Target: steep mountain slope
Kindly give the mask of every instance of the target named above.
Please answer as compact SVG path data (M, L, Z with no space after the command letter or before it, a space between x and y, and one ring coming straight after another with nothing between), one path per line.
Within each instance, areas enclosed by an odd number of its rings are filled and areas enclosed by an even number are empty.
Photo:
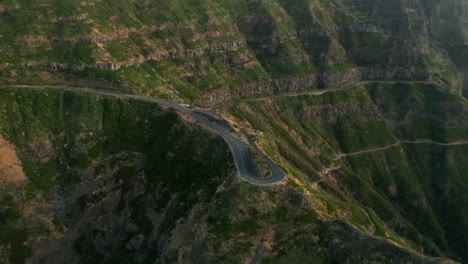
M425 253L438 255L446 253L466 257L464 249L467 244L466 235L466 210L468 201L466 195L468 137L467 104L465 99L436 91L436 87L429 85L411 85L405 84L385 85L370 84L366 89L360 86L319 96L310 95L290 96L254 101L247 101L227 111L256 132L259 143L267 153L288 169L305 188L314 188L322 191L341 201L356 203L373 210L385 225L401 235L417 243ZM389 237L386 233L377 231L373 234Z
M350 262L388 261L422 263L445 263L450 261L422 256L421 252L444 257L449 251L442 224L450 224L462 229L463 215L453 212L446 222L440 224L431 207L419 208L419 200L424 204L427 200L418 190L437 193L431 196L439 206L434 209L443 211L447 202L455 208L464 208L466 199L451 201L450 197L463 197L463 175L454 174L446 183L462 184L442 198L435 188L418 185L405 175L407 158L398 155L386 162L394 162L403 175L397 177L396 186L383 184L369 185L366 177L385 182L391 175L370 166L358 166L360 160L337 161L330 176L324 175L319 184L314 168L302 168L281 143L291 137L274 137L283 130L275 126L269 133L272 152L266 152L278 160L293 176L287 184L269 188L252 186L233 177L227 150L218 137L213 137L171 111L142 102L99 97L69 92L2 89L0 99L4 111L0 116L3 138L2 148L8 149L13 162L6 163L2 156L0 164L14 165L19 174L1 169L1 215L0 250L2 262L9 263L66 262L78 263L127 262L237 262L242 261L283 262L287 261ZM465 164L454 161L456 165L447 167L462 174ZM316 164L329 156L308 154L306 158L314 158ZM431 217L429 222L420 222L413 214ZM463 245L464 237L458 237L453 246ZM404 199L413 196L416 201L408 204ZM308 135L316 141L324 140L316 135ZM390 188L391 197L385 197L386 188ZM436 179L442 171L431 171ZM465 155L465 149L460 148L458 154ZM359 97L348 97L352 101L359 101ZM457 233L446 235L452 239ZM427 162L423 158L414 162ZM371 163L380 160L371 158Z
M31 263L93 262L114 261L127 262L133 260L153 259L166 247L165 243L173 239L177 219L203 214L219 185L233 172L228 150L221 139L184 120L174 112L146 103L88 96L54 91L45 92L2 90L0 94L0 104L4 110L0 116L3 139L15 144L11 156L21 159L22 166L19 170L28 177L13 181L14 172L0 174L0 225L0 263L22 263L28 256ZM203 244L204 235L200 233L199 243ZM184 239L192 239L188 233Z
M141 0L59 1L4 0L0 7L0 262L11 263L104 263L189 263L291 263L435 263L466 262L468 207L468 130L467 71L468 5L466 0L336 0L256 1L192 0L158 1ZM9 84L77 86L158 97L203 108L213 107L230 122L236 133L253 137L262 150L288 173L288 180L273 187L258 187L239 180L224 141L180 113L144 102L116 99L86 93L51 90L40 91L14 88Z
M42 1L32 5L26 0L9 0L1 5L0 38L2 81L7 82L81 83L126 88L140 93L194 101L204 105L212 105L238 97L333 86L362 79L417 79L422 80L439 79L445 81L453 91L461 92L462 75L437 43L462 44L466 41L466 4L463 0L439 1L425 1L423 5L416 1L305 1L237 1L234 8L230 2L209 0L172 1L164 4L160 1L102 1L98 3L87 1ZM445 24L451 24L450 30L441 32ZM16 76L25 74L20 82Z

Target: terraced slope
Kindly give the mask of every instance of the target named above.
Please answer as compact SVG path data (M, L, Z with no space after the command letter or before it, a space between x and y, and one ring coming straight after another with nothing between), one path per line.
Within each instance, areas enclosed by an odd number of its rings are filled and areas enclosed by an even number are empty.
M268 187L253 186L239 180L223 140L175 112L153 104L61 91L0 90L0 263L129 263L245 263L436 263L467 262L468 155L467 90L467 0L372 0L288 0L254 1L195 0L149 1L144 0L58 1L3 0L0 4L0 84L65 85L158 97L203 108L213 108L228 121L240 138L255 140L263 151L288 174L288 182Z
M462 90L464 66L457 67L442 49L455 45L462 50L466 41L466 4L461 0L445 1L443 5L437 1L355 1L243 1L230 2L210 0L202 1L187 0L164 3L160 1L69 1L65 4L59 1L45 1L32 5L26 0L7 0L0 5L0 65L2 82L15 83L69 83L129 90L142 94L168 98L174 100L194 101L201 105L213 105L241 97L334 86L363 79L399 80L441 80L448 89L458 93ZM450 30L442 31L446 24L451 24ZM443 42L447 46L437 46Z

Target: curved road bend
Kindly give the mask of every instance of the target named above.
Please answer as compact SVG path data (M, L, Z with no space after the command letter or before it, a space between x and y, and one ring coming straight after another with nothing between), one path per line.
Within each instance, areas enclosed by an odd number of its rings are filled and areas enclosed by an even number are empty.
M260 152L261 156L265 159L266 163L271 171L271 177L261 178L256 175L252 161L248 145L241 141L239 137L231 133L224 127L208 120L191 109L172 102L161 99L143 96L126 94L122 94L104 91L91 90L80 88L75 88L64 86L33 86L19 85L17 86L4 86L0 88L21 88L44 89L49 89L73 91L77 91L89 93L136 100L160 104L183 112L189 115L222 137L229 147L231 152L237 169L241 178L254 185L267 186L275 184L284 180L287 178L287 174L281 169L270 159L267 156ZM259 151L258 147L254 144L254 148Z
M282 170L272 161L264 155L262 155L272 173L270 177L265 178L261 178L256 175L252 161L248 145L243 142L236 136L231 133L224 127L208 120L208 119L198 114L190 108L187 108L175 103L160 99L135 95L123 95L127 98L157 103L170 107L183 112L191 116L196 120L203 124L222 137L228 145L231 151L236 167L238 170L241 177L250 183L263 186L272 185L286 179L287 177L286 173ZM98 92L107 95L114 95L111 93L109 94L105 92Z

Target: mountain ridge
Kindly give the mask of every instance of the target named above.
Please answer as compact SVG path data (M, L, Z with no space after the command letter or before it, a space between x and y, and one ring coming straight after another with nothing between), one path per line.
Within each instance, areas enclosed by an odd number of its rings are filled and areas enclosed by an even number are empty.
M5 142L0 147L11 155L0 158L0 262L9 263L194 263L376 263L453 263L466 261L467 231L468 124L467 73L468 5L465 0L438 1L348 0L249 1L197 0L153 1L146 0L56 1L4 0L0 5L0 85L9 89L0 89L0 133ZM275 186L255 186L239 179L228 147L222 138L176 111L152 103L109 97L104 93L159 98L224 118L223 123L245 143L252 142L289 177ZM268 176L267 165L253 153L259 172ZM11 175L22 170L21 182L9 181ZM65 88L33 90L25 86Z

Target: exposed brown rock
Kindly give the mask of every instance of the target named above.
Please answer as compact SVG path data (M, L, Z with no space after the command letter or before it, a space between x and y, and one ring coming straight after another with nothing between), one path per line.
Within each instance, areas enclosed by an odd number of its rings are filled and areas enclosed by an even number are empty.
M27 179L22 169L22 165L17 155L15 148L12 144L7 141L0 135L0 187L4 184L16 184L24 182Z

